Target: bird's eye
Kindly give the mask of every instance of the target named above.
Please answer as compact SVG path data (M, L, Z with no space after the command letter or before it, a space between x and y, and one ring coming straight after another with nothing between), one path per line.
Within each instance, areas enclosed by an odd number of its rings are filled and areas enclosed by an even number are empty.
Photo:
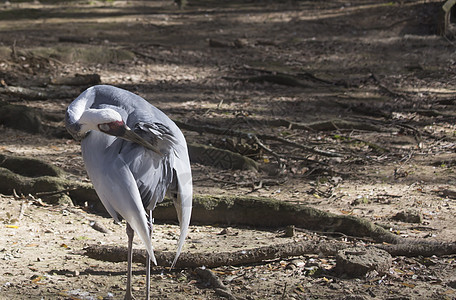
M98 126L100 130L100 131L104 132L108 132L110 131L110 127L108 123L102 123L104 124L99 124Z

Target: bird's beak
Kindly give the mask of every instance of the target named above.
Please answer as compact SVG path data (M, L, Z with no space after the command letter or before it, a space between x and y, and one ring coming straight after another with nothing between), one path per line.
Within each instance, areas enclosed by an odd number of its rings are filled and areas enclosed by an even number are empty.
M157 147L151 144L144 139L129 128L127 126L127 128L124 134L121 136L120 137L127 140L141 145L148 149L153 151L158 154L162 156L163 155Z

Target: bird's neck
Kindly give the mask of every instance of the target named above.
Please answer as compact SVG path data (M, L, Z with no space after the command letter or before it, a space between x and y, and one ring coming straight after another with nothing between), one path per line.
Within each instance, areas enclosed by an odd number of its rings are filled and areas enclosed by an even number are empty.
M87 109L93 105L96 96L92 95L96 92L93 88L89 88L80 95L72 102L68 108L67 119L68 117L68 123L70 124L74 124L78 123L85 110Z

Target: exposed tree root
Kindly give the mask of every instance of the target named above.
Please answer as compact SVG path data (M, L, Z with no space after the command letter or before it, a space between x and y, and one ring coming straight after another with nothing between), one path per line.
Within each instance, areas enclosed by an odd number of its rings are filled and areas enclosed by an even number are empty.
M190 158L192 162L200 163L205 165L209 165L217 167L224 169L239 169L254 170L258 170L258 164L253 160L247 157L237 153L231 151L218 148L206 145L198 144L188 144L189 154Z
M11 86L8 86L1 88L0 92L12 95L19 98L25 98L29 100L45 100L49 98L49 96L47 92L43 89L42 90L38 90L22 87Z
M24 157L10 156L0 154L0 167L8 169L16 173L21 175L30 177L47 176L51 176L58 177L62 175L62 170L56 167L41 160L37 159Z
M404 239L367 220L347 215L338 215L302 205L263 197L195 195L193 203L192 222L202 224L212 224L243 225L261 227L284 227L289 225L293 225L314 231L335 233L336 232L355 237L367 237L376 242L384 242L396 244L403 242ZM156 220L167 221L176 221L176 213L171 200L166 200L155 207L154 214Z
M0 101L0 124L12 128L25 131L31 133L39 133L43 132L43 126L41 121L42 115L36 110L27 106L10 104L4 101Z
M317 241L302 241L266 246L251 249L239 250L231 252L203 253L194 253L186 252L182 253L176 265L177 268L195 268L203 266L209 268L232 265L242 265L260 263L268 260L281 259L297 256L313 254L319 255L330 256L336 255L338 251L353 246L353 244L334 240L319 240ZM416 241L397 245L373 244L369 246L382 249L394 256L407 256L411 257L420 256L445 255L451 255L456 253L456 243L425 243ZM106 245L94 245L87 246L84 250L84 254L91 258L106 261L117 262L126 261L127 255L127 248L123 247ZM159 266L169 266L172 262L176 253L156 251L155 255ZM146 259L146 251L142 249L135 249L133 261L140 263L145 263Z
M329 240L331 241L306 241L281 244L230 252L204 253L195 253L185 252L181 254L176 264L176 268L194 268L204 266L210 268L231 265L241 265L257 263L267 260L310 254L334 255L340 250L350 246L349 244ZM105 261L117 262L126 261L127 255L127 247L103 245L90 245L84 249L84 254L92 258ZM154 251L159 266L170 266L175 256L175 252L168 252ZM133 262L145 263L146 259L146 251L142 249L134 249Z
M392 243L399 243L401 238L384 229L366 220L351 216L337 215L301 205L276 200L271 198L226 196L219 197L204 195L195 195L192 216L193 222L205 224L227 224L250 225L264 227L283 227L289 225L325 232L341 232L350 236L363 237L369 237L376 241ZM61 177L58 169L39 160L26 158L3 157L0 166L0 193L10 194L15 190L20 193L38 195L48 202L53 203L59 202L62 196L68 195L72 200L74 204L81 205L88 203L96 210L104 214L105 210L91 185L75 182ZM155 210L155 219L160 220L168 220L173 221L177 219L175 210L171 200L164 200ZM34 169L21 168L17 169L20 164L33 165L39 166Z
M39 109L17 104L11 104L4 101L0 101L0 125L34 134L41 133L51 134L59 138L72 138L64 128L57 127L53 127L43 124L42 120L59 121L63 120L63 116L42 111Z
M52 165L38 159L24 157L20 157L0 155L0 193L11 194L15 191L25 195L30 194L35 195L50 203L58 203L62 200L62 196L69 195L74 204L81 205L85 203L91 203L99 212L106 212L98 198L91 184L85 184L63 178L63 171Z
M378 243L388 243L397 245L375 245L395 255L415 256L420 255L443 255L456 253L456 243L449 244L428 242L423 240L410 240L402 238L367 220L352 216L338 215L302 205L281 201L269 198L254 197L195 195L192 218L193 223L209 224L246 225L261 227L284 227L289 225L325 233L339 233L353 237L362 238L367 238ZM13 190L20 193L38 195L48 202L54 203L58 202L61 196L69 196L75 204L83 204L87 202L97 211L106 212L91 185L64 179L59 169L40 160L21 157L0 156L0 193L11 194ZM300 243L286 244L240 251L213 256L206 254L199 254L198 263L193 263L195 254L184 254L180 260L182 264L177 266L202 266L212 267L227 264L243 264L256 262L264 260L313 253L321 253L332 254L346 245L332 241L315 244L312 240ZM176 221L177 217L171 200L165 200L154 210L156 220ZM173 253L159 253L156 258L165 265L173 259ZM100 250L91 251L97 253L108 250ZM114 257L126 256L121 254ZM109 252L113 251L110 247Z
M46 192L40 195L40 197L47 202L53 204L59 203L67 200L66 195L70 196L74 204L80 205L84 205L84 203L89 203L93 204L95 209L101 212L105 211L94 190L91 184L86 184L64 179L65 178L50 176L40 176L32 178L23 176L15 173L8 169L0 167L0 193L7 194L12 194L14 189L19 193L27 195L27 194L38 195L42 192ZM51 193L47 193L47 191L54 191Z
M409 257L422 256L426 256L428 257L434 255L440 256L445 255L449 255L456 254L456 243L420 242L420 240L411 240L413 241L394 245L383 244L375 245L375 246L388 252L394 256L405 256Z

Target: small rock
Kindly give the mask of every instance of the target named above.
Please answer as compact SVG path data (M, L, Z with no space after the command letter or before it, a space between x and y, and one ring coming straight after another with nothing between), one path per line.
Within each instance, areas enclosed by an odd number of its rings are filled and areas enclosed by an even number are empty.
M448 281L447 285L452 288L455 289L456 289L456 280L454 280L449 282Z
M238 48L243 48L248 46L249 44L248 40L246 39L239 38L239 39L234 40L234 46Z
M342 288L342 286L340 284L336 283L331 283L327 286L331 289L336 290L341 290Z
M289 269L293 270L298 267L302 267L306 264L305 263L304 261L297 259L295 259L291 261L286 265L285 269Z
M217 40L211 39L209 39L209 46L212 47L224 48L225 47L234 47L234 43L230 42Z
M387 272L391 266L392 262L392 258L390 254L383 250L375 248L354 247L354 248L343 249L339 251L336 257L336 265L335 269L338 274L345 275L349 277L360 277L364 276L370 272L375 271L379 274L383 274Z
M62 206L66 206L73 207L74 205L71 198L67 195L65 194L61 194L57 199L57 203Z
M422 214L418 211L409 209L405 211L399 212L391 218L394 220L410 223L422 223L423 219Z
M231 234L231 229L229 228L224 228L222 231L217 234L218 235L227 235Z

